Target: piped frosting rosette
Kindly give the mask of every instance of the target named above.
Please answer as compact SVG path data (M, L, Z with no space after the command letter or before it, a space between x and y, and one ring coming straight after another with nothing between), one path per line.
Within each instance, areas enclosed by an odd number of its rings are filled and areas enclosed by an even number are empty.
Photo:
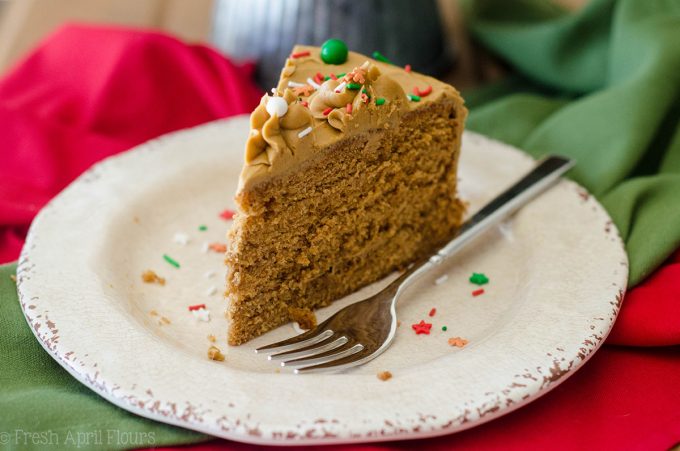
M246 144L246 152L245 159L248 164L261 164L270 165L276 155L286 151L294 152L296 139L299 132L313 125L313 117L309 109L298 102L298 99L291 90L286 89L283 95L263 96L258 107L251 113L251 132Z

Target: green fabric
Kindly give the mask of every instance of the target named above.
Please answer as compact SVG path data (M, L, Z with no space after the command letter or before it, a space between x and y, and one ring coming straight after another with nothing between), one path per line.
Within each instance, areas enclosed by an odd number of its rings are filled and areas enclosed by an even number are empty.
M84 385L76 380L45 352L35 338L23 317L17 297L15 283L9 277L16 272L16 264L0 266L0 449L52 449L56 450L77 449L101 449L111 450L190 443L207 439L203 435L149 420L131 414L105 401ZM43 434L34 437L31 433Z
M570 175L600 198L624 236L631 263L630 284L635 285L666 258L680 243L680 0L596 0L574 15L541 0L481 0L463 3L474 35L484 44L518 70L516 74L489 87L464 94L471 111L467 127L507 142L537 157L550 152L574 157L579 163ZM79 449L122 449L139 446L190 443L207 439L203 435L146 420L126 412L100 398L69 375L40 347L23 319L10 274L15 272L15 265L0 267L0 448L46 449L19 432L19 444L16 430L56 433L45 438L59 441L59 445L49 449L76 449L78 433L101 431L101 445L91 443ZM129 444L108 440L108 429L126 434L146 433L145 441Z
M467 127L519 147L535 157L555 153L576 158L577 165L570 175L600 199L618 227L625 241L630 260L630 285L636 285L680 245L680 0L594 0L576 14L550 5L544 0L469 0L463 3L469 26L475 38L515 68L518 74L491 87L464 94L471 111Z

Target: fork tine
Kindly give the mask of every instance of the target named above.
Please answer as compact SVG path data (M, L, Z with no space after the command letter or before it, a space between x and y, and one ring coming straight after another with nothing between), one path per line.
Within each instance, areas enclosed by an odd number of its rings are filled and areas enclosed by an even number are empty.
M291 367L292 366L302 366L320 364L337 360L349 356L364 350L364 345L351 342L334 349L315 355L281 362L281 366Z
M314 362L314 365L294 369L294 374L303 374L334 371L337 371L359 365L371 360L380 353L372 353L367 350L360 350L360 351L328 361L322 362Z
M300 357L311 356L335 349L347 343L347 337L335 334L327 339L302 348L270 355L268 357L269 360L275 360L290 359Z
M322 324L313 329L288 339L257 348L255 353L285 351L301 348L324 340L328 338L333 334L333 330L324 330L326 324Z

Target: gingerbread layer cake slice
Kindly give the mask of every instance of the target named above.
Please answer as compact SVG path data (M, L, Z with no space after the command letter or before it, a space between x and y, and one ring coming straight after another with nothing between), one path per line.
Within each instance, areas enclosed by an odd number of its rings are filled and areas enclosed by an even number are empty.
M246 146L245 161L236 198L239 209L230 231L226 262L228 266L227 287L230 323L227 342L236 346L298 317L300 313L319 308L391 273L448 241L460 224L464 208L456 196L457 166L466 110L456 89L435 79L346 50L338 41L323 47L296 46L286 62L277 87L264 97L251 116L251 131Z

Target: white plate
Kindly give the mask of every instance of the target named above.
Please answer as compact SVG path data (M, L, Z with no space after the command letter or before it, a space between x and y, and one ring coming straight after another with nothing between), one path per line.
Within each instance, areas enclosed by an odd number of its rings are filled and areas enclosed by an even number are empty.
M375 441L435 436L462 430L508 413L552 389L582 365L602 343L615 320L627 281L627 259L619 235L602 207L577 184L564 180L494 231L489 232L463 254L408 290L397 309L402 324L391 348L379 358L358 369L340 374L298 376L283 372L252 349L295 333L289 324L237 348L226 347L225 302L221 295L225 270L220 253L202 251L203 242L223 241L229 224L217 215L225 208L235 208L232 199L242 162L243 143L248 131L247 118L241 117L171 134L95 165L46 206L34 220L18 266L18 286L24 315L42 345L71 374L110 402L144 417L239 441L266 444L301 444ZM460 167L461 193L474 211L531 167L533 161L516 149L466 131ZM341 307L381 288L385 280L317 312L322 320ZM472 297L475 287L467 280L472 272L485 272L491 280L482 296ZM227 360L220 363L207 359L208 334L214 334ZM211 313L211 322L198 322L187 306L204 302ZM143 284L140 274L150 268L168 280L165 286ZM410 325L424 319L434 324L431 335L416 335ZM464 349L448 346L447 338L459 336L470 340ZM172 241L176 231L189 234L191 241L183 246ZM162 259L166 253L182 264L177 270ZM375 376L386 369L394 376L384 383ZM434 283L443 274L449 277L443 284ZM438 309L434 317L427 316L432 307ZM198 231L200 223L208 226L208 231ZM171 324L159 324L161 315ZM213 285L219 293L207 294Z

